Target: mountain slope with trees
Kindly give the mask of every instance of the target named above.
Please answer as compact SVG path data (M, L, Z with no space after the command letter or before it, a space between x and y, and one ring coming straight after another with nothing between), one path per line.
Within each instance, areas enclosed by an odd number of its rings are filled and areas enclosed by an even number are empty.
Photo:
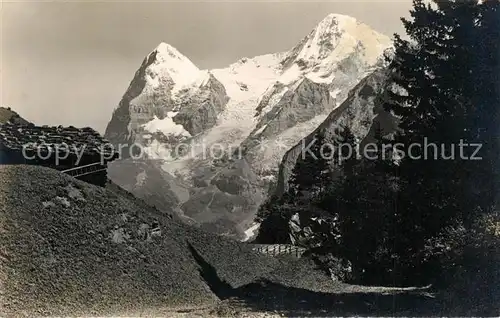
M342 279L372 284L427 284L459 290L470 298L486 297L488 304L500 303L498 263L500 254L498 192L499 124L500 98L499 1L437 1L431 4L415 0L410 21L402 18L409 40L396 35L394 43L395 51L389 62L389 76L382 100L383 107L399 118L399 130L388 137L378 126L374 144L378 149L376 158L369 158L363 153L355 159L338 164L332 160L329 186L325 188L323 179L309 188L319 188L323 191L311 191L307 200L300 200L293 191L302 184L301 174L310 174L318 164L317 172L323 170L324 161L303 160L296 165L289 182L288 191L278 198L271 198L259 213L264 219L258 238L262 241L292 240L300 232L303 239L296 242L309 248L309 252L322 266ZM272 220L280 219L279 237L271 236ZM346 143L354 143L346 126L344 131ZM474 160L473 155L482 159Z

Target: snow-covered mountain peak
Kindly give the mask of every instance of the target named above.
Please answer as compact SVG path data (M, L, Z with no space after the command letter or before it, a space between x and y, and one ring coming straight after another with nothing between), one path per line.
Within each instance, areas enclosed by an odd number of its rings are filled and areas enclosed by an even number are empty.
M350 59L356 59L355 63L360 63L364 65L371 65L376 63L383 51L392 45L390 38L376 31L352 17L339 14L329 14L296 46L288 52L287 56L283 59L282 63L284 71L288 73L318 73L316 77L321 81L320 78L328 78L329 73L335 69L341 62Z
M145 77L147 89L156 89L164 87L170 88L171 94L174 95L187 86L191 86L194 84L199 83L200 78L206 78L206 72L201 71L185 56L174 47L166 43L162 42L145 58L149 61L149 65L145 71Z
M359 24L358 20L353 17L345 15L332 13L325 17L322 21L318 23L317 28L316 26L315 31L320 31L324 32L335 28L339 29L343 29L350 25Z
M228 230L246 229L253 219L255 211L264 198L266 190L277 179L279 164L287 151L312 132L347 98L349 93L367 74L382 66L378 59L391 44L390 39L351 17L338 14L330 14L305 34L301 41L290 50L251 57L243 57L224 68L201 70L177 49L166 43L160 43L144 60L114 113L105 135L114 144L140 144L145 152L144 164L155 168L148 171L147 180L138 186L136 182L140 169L128 172L120 171L120 175L129 173L134 191L150 199L153 192L160 206L176 205L182 215L207 225L209 230L224 233ZM222 147L222 157L216 152ZM365 113L360 106L358 112Z
M154 53L157 60L163 62L173 62L182 63L193 64L194 67L194 65L191 61L176 49L176 48L169 44L164 42L161 42L153 51L152 53Z

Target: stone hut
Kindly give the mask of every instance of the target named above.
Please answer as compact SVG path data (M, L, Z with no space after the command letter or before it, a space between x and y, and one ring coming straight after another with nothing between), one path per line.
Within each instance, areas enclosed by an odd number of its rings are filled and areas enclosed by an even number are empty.
M101 137L99 133L91 128L61 127L37 126L30 123L26 124L12 121L8 121L0 125L0 164L33 164L53 168L66 173L68 169L79 172L71 174L84 181L100 186L105 186L107 182L107 164L119 156L108 141Z

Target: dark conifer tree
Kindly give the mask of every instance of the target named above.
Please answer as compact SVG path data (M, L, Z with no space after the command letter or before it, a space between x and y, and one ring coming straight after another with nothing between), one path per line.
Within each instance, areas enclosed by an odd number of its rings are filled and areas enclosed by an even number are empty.
M396 142L404 144L407 151L411 145L418 145L421 151L411 157L409 152L400 162L398 170L403 188L398 199L399 226L405 234L397 242L399 252L406 258L419 253L427 239L439 234L448 226L459 223L469 227L479 214L491 211L495 193L495 156L498 152L498 144L493 141L498 135L498 53L498 27L498 1L486 1L482 4L478 1L437 1L433 4L425 4L420 0L415 0L411 21L402 19L410 39L404 40L397 36L395 42L395 57L391 65L393 80L400 89L392 93L387 107L401 118L402 133L396 135ZM481 161L469 160L475 148L462 146L473 143L483 143L483 151L479 154L487 157ZM416 271L422 270L425 266L416 258L413 263Z
M310 142L304 143L304 147L302 149L289 181L289 192L298 196L313 196L323 191L330 181L331 163L333 156L333 145L328 142L323 132L317 132Z

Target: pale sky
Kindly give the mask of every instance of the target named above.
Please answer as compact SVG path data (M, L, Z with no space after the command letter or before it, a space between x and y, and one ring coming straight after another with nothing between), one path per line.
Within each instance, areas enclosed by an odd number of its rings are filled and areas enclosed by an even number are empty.
M167 42L175 47L201 69L227 66L241 58L289 50L313 29L315 25L330 13L338 13L352 16L389 36L404 32L399 17L408 16L412 0L386 1L377 0L365 1L281 2L277 1L173 2L166 1L146 2L90 1L41 2L1 2L1 75L0 104L15 109L22 116L38 124L59 125L90 126L103 132L115 108L145 56L161 42Z

